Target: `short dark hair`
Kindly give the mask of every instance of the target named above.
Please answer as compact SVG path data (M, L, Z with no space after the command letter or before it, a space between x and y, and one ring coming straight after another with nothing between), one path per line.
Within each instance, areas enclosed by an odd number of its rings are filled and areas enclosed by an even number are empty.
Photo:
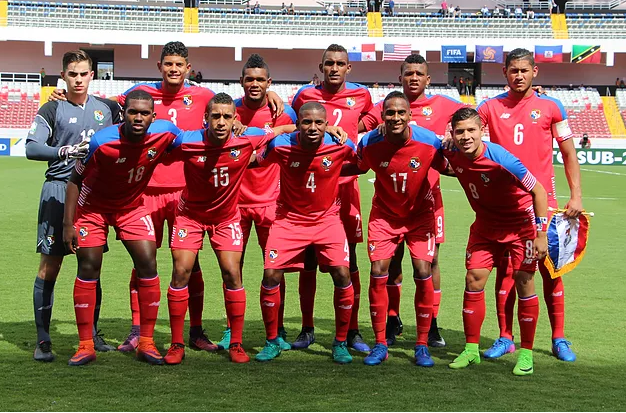
M470 119L477 119L478 124L482 126L482 122L479 113L474 109L469 107L465 107L458 110L452 115L451 120L452 129L454 130L455 127L458 122Z
M182 42L176 41L172 41L174 42L169 42L162 47L161 56L160 60L163 61L164 57L169 56L179 56L185 58L185 61L188 61L188 49Z
M76 63L80 62L87 61L89 65L89 70L93 69L92 68L92 60L86 52L82 50L72 50L74 51L69 51L64 54L62 59L63 71L66 71L68 66L72 63Z
M213 96L213 97L209 102L207 106L208 108L212 107L213 104L217 104L234 105L234 102L232 98L229 94L222 92L220 92Z
M326 117L326 110L324 106L320 103L318 102L310 101L302 105L298 113L298 114L299 119L304 111L311 110L319 111L323 112Z
M322 63L325 59L325 57L327 52L338 52L345 53L347 57L348 56L348 52L346 48L338 44L330 44L325 50L322 57Z
M383 108L389 100L396 98L399 98L405 100L410 107L410 102L408 98L403 92L397 91L391 91L385 98L383 102Z
M428 71L428 64L426 60L422 55L418 54L412 54L408 56L407 56L401 65L401 74L403 73L405 68L407 64L424 64Z
M532 52L526 49L522 48L517 48L510 51L507 55L506 61L505 63L505 67L508 68L512 61L523 59L528 60L531 65L534 66L535 62Z
M123 108L125 112L131 100L143 100L150 101L154 108L154 100L152 96L146 91L141 89L134 89L127 94L124 102L124 106Z
M252 68L258 68L265 69L267 73L269 79L270 75L269 67L263 58L263 57L255 53L250 56L244 65L242 71L242 77L245 76L245 70Z

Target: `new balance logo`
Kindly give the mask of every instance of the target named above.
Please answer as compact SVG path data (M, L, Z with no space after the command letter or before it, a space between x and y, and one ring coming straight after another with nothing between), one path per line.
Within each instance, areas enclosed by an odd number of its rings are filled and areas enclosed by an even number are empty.
M198 163L201 163L206 162L206 156L199 156L197 160Z
M533 258L527 258L523 260L523 264L532 264L534 260Z
M376 317L377 316L377 312L371 312L371 316Z
M384 161L380 163L380 167L385 168L387 168L389 166L389 162Z
M507 291L505 290L499 290L498 293L500 295L507 295Z
M519 321L526 322L532 322L535 320L532 317L530 318L523 318Z
M74 308L89 308L89 304L87 303L83 304L75 304Z
M275 303L266 301L263 301L262 305L268 307L274 307L275 305Z
M122 157L123 158L118 158L116 162L118 164L124 163L126 160L126 158Z
M510 113L501 113L503 114L499 117L502 119L509 119L511 115Z
M153 302L148 305L151 307L159 307L160 305L160 301L158 302Z
M68 123L71 124L76 124L77 122L77 118L75 117L71 117L73 118L70 118Z
M463 168L459 167L456 168L457 173L461 174L462 172L463 174Z
M419 312L418 317L423 318L429 318L430 316L430 314L424 313L420 313Z
M552 293L551 295L554 297L559 297L563 296L563 291L559 291L559 292Z
M290 165L290 167L296 167L296 168L300 166L300 163L298 162L292 162Z
M154 100L154 104L156 105L158 104L162 104L162 100Z
M352 309L352 306L350 305L339 305L338 307L341 309L347 310Z
M38 308L37 310L40 311L44 310L48 310L52 309L52 305L47 305L49 306L43 306Z
M474 314L474 311L469 309L465 309L464 307L463 311L464 313L469 314Z

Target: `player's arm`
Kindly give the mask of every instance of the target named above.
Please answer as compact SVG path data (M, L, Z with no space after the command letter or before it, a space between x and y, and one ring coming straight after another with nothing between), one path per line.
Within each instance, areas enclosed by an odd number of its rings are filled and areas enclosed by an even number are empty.
M289 124L287 125L275 126L271 128L274 133L275 137L276 136L283 134L289 134L296 131L297 128L296 128L295 124Z
M60 159L59 154L59 148L47 145L51 140L55 125L56 107L57 103L47 103L39 109L37 114L34 119L30 130L27 137L25 148L25 152L27 159L41 161L55 161Z
M284 103L282 99L279 95L272 91L267 91L266 97L271 111L274 118L277 118L283 114L285 107Z
M547 236L547 223L548 225L547 215L548 201L547 192L538 180L530 192L533 199L533 206L537 227L537 236L534 242L534 246L535 258L539 260L544 258L546 256L548 247Z
M328 125L326 131L328 133L332 136L335 141L343 145L348 139L348 135L340 126L336 126Z
M364 139L361 139L357 146L356 151L356 156L354 156L346 162L343 163L341 171L339 176L354 176L363 174L367 172L370 168L368 163L363 156ZM354 146L350 141L347 145L354 147Z
M77 171L75 167L67 184L65 205L64 209L63 226L63 240L67 251L75 255L77 248L77 236L73 225L75 216L75 212L78 199L83 178Z
M354 163L344 163L342 166L340 176L344 177L347 176L354 176L364 174L368 171L360 169L358 165Z
M578 217L583 211L582 197L581 180L580 167L575 148L571 138L563 141L558 142L559 148L563 158L565 173L570 190L570 199L565 206L566 210L564 214L568 217L573 218Z

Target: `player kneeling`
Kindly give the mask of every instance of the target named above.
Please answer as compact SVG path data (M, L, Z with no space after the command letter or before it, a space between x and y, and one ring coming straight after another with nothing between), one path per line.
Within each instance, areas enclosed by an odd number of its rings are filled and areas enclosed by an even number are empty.
M332 348L333 361L342 364L350 363L352 359L347 346L347 337L354 299L354 291L350 278L349 266L350 260L347 238L339 216L340 206L337 200L340 175L343 161L356 161L356 148L350 140L344 145L337 144L326 131L327 125L326 110L319 102L307 102L300 108L297 124L299 131L288 135L282 135L271 141L263 155L257 158L261 166L274 163L280 166L280 193L277 202L276 218L271 227L265 250L265 269L261 287L261 308L266 330L266 345L256 356L257 361L269 361L280 355L281 351L278 335L278 312L281 300L279 285L286 270L300 270L304 268L305 249L309 246L314 246L320 264L327 267L335 284L334 300L336 333Z
M463 318L466 341L466 348L448 367L458 369L480 363L479 344L481 327L485 317L484 287L495 263L499 261L505 252L510 253L518 297L518 318L521 336L521 348L517 363L513 371L514 375L528 375L533 373L533 358L532 351L539 309L533 278L537 265L537 260L545 257L547 250L547 193L543 187L519 160L499 145L482 141L484 127L476 110L465 108L454 113L451 123L456 150L444 151L459 180L476 215L475 221L471 226L466 255L466 286L463 305ZM537 226L533 225L533 210Z

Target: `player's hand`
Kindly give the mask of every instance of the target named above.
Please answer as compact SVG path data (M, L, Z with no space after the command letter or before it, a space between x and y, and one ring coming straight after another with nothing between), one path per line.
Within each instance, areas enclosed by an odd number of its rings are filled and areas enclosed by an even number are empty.
M545 95L547 94L545 89L541 86L532 86L533 91L534 91L539 95Z
M270 109L274 118L278 118L280 116L284 113L284 103L282 99L281 99L279 95L272 91L268 91L266 95Z
M578 198L570 198L569 202L565 206L565 210L564 215L569 218L577 218L583 211L582 199Z
M345 144L348 139L348 134L339 126L328 126L326 130L336 141L342 145Z
M386 129L385 125L386 124L382 123L378 125L376 129L377 129L378 133L382 135L385 135Z
M451 135L447 133L446 134L441 141L441 144L444 150L453 150L455 146L454 141Z
M60 147L58 151L58 155L60 160L64 161L67 166L68 161L74 159L83 159L88 156L89 150L89 141L85 140L77 144L73 145L68 145Z
M534 241L534 251L535 259L539 260L543 260L547 255L548 245L547 236L546 232L539 231Z
M72 224L64 224L63 229L63 240L65 245L66 251L72 254L75 254L77 249L79 249L77 240L76 231Z
M67 99L66 94L66 90L64 89L60 89L56 88L58 89L54 89L50 96L49 95L48 101L66 101Z
M247 130L247 126L243 125L239 120L235 120L233 126L233 133L237 136L241 136Z

